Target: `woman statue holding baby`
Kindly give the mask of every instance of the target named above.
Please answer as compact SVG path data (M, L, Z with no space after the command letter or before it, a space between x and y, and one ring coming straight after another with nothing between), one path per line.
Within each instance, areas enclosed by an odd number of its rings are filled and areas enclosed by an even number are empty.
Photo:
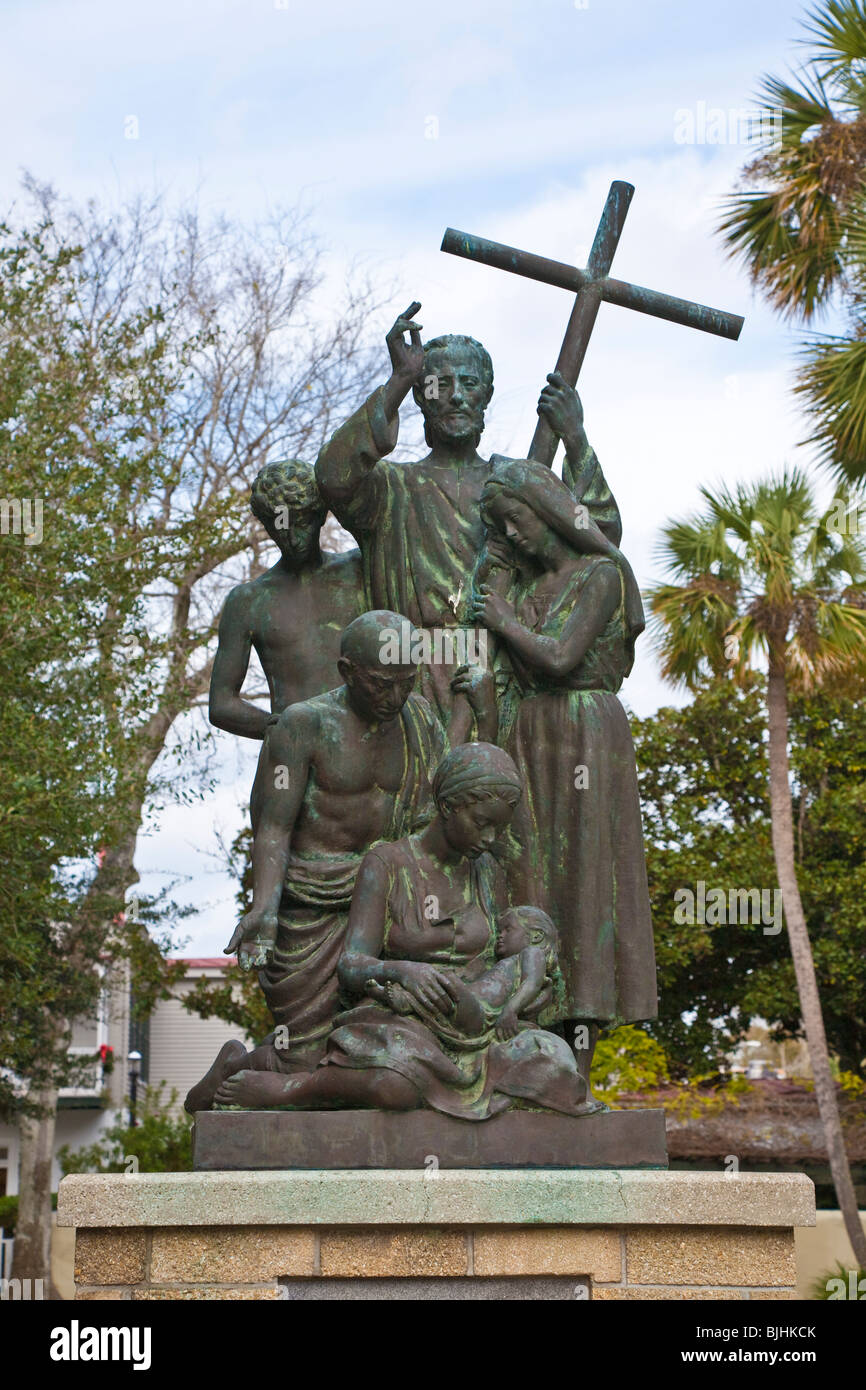
M216 1104L279 1108L370 1108L409 1110L422 1106L478 1122L517 1105L575 1114L585 1113L586 1085L567 1042L536 1024L540 1014L556 1013L561 989L554 924L538 907L508 909L503 872L492 852L506 833L521 795L521 779L509 754L493 744L473 743L457 746L443 758L432 781L437 814L421 833L393 842L380 842L367 852L357 877L339 975L342 991L354 1005L337 1018L322 1061L314 1071L291 1075L242 1070L221 1083Z
M600 1026L654 1019L657 1011L655 961L634 750L627 718L616 694L633 663L635 639L645 626L640 595L630 566L551 470L533 462L499 460L482 494L482 514L488 527L490 554L510 572L510 584L479 584L472 615L499 638L500 743L511 753L525 787L512 827L521 850L508 875L512 902L533 903L553 917L559 932L564 998L559 1016L575 1046L580 1070L587 1076Z

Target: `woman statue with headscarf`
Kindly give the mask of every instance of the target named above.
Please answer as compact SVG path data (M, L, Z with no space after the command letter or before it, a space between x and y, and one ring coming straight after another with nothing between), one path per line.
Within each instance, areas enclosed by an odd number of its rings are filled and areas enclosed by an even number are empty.
M628 720L616 694L633 664L635 639L645 627L640 595L628 561L594 524L563 483L547 468L529 461L499 461L482 495L482 514L490 532L489 549L496 563L509 562L512 580L503 597L490 582L478 585L472 616L500 638L500 657L510 672L501 688L499 742L509 750L525 784L512 829L522 851L510 868L511 901L535 904L549 914L559 929L565 1000L560 1016L586 1079L600 1027L655 1018L657 1011L655 960L634 750Z
M456 747L441 760L433 781L436 815L421 833L393 842L379 842L366 853L356 880L345 945L338 972L344 995L354 1005L336 1019L323 1059L313 1072L286 1075L242 1070L223 1082L216 1094L216 1105L300 1109L326 1108L431 1109L466 1120L483 1121L518 1104L573 1115L586 1113L586 1085L567 1042L535 1024L540 1008L561 986L555 955L553 923L535 908L508 910L503 874L490 851L506 832L521 794L521 779L509 754L493 744L471 743ZM540 963L534 983L523 976L538 959ZM504 1020L509 1004L520 1019Z

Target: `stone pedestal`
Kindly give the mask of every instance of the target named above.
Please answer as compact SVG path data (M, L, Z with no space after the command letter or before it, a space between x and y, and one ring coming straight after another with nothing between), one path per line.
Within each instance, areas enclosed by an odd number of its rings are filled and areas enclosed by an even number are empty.
M737 1175L636 1170L431 1170L213 1172L68 1176L59 1185L58 1225L75 1227L77 1299L144 1300L486 1299L693 1300L787 1299L795 1295L794 1228L815 1225L814 1186L804 1175Z

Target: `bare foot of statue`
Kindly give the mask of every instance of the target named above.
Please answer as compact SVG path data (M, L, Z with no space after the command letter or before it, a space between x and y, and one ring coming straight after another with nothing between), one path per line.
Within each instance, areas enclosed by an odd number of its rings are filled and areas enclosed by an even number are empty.
M248 1069L236 1072L225 1079L216 1091L214 1102L218 1107L229 1107L270 1109L284 1107L289 1103L291 1094L300 1081L308 1080L308 1073L300 1073L291 1078L279 1073L256 1071Z
M610 1106L604 1102L590 1095L588 1095L586 1100L579 1106L576 1113L579 1115L587 1115L610 1110Z
M191 1088L184 1102L184 1108L191 1114L210 1109L214 1102L215 1093L222 1082L236 1070L240 1062L247 1054L247 1049L241 1041L232 1040L223 1045L213 1063L202 1079Z

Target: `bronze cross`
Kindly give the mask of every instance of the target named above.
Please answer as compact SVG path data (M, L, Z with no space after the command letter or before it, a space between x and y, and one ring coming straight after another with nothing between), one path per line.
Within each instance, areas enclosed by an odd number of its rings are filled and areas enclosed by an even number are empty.
M440 250L576 292L575 301L555 369L575 387L602 300L734 340L738 338L744 321L742 317L611 278L608 274L635 188L624 181L612 182L585 270L448 228L443 238ZM540 418L527 458L551 466L559 440L548 424Z

